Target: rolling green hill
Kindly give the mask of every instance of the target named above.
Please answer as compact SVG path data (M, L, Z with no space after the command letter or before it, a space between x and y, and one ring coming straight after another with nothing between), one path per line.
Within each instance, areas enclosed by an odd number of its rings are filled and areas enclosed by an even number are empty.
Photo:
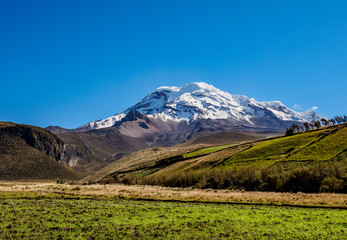
M331 127L299 133L289 136L280 136L266 139L234 144L206 147L197 145L189 149L182 146L178 149L173 148L157 149L156 154L151 154L150 151L130 155L128 159L121 159L86 179L87 181L136 183L183 187L220 188L239 188L249 190L300 191L310 192L323 191L347 191L347 124L341 124ZM141 155L141 165L138 159ZM172 154L159 154L164 152Z
M246 165L258 163L267 165L282 161L309 161L330 160L347 150L347 126L342 126L308 132L262 142L251 148L238 153L225 160L222 165L225 166Z

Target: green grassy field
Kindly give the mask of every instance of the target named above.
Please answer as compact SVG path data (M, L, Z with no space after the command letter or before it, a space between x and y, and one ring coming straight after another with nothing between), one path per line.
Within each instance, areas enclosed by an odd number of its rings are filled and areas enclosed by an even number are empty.
M233 144L228 144L230 145L223 145L219 146L211 147L200 149L196 151L191 152L184 154L183 153L183 158L188 158L192 157L199 156L211 153L227 148L231 146Z
M54 195L47 197L25 195L21 196L2 194L0 200L1 217L0 228L0 239L18 238L27 239L116 239L217 239L345 239L347 232L347 210L335 209L307 208L281 207L272 206L193 203L129 200L114 198L63 196L65 195Z
M347 128L345 127L337 131L333 128L309 132L262 142L249 149L243 151L232 156L222 163L223 166L238 166L254 164L267 165L282 161L291 161L316 160L314 161L330 160L340 153L347 149Z

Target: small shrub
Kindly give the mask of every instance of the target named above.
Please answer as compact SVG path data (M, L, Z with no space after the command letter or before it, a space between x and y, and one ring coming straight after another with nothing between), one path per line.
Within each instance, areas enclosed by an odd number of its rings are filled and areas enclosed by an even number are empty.
M323 179L322 184L319 190L321 192L342 192L342 191L344 187L344 182L342 179L338 179L334 177L327 177Z
M105 178L100 181L100 183L104 185L107 184L115 183L115 181L114 177L110 176L109 176Z
M58 184L65 184L66 182L66 180L62 179L57 179L56 182Z

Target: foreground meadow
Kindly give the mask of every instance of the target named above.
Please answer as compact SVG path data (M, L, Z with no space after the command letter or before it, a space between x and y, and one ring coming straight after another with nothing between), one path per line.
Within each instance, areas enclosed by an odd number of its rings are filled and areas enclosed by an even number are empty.
M303 208L276 206L219 204L215 203L195 203L152 201L123 199L118 197L110 198L51 194L43 196L36 194L23 194L1 193L0 206L1 211L0 238L5 239L15 238L49 239L137 239L159 238L164 239L221 239L225 238L242 239L345 239L347 232L347 211L342 209Z
M220 190L199 190L155 187L151 186L99 185L78 185L56 184L52 182L0 182L0 239L157 239L311 239L347 239L347 197L343 194L301 194L279 193L239 192Z

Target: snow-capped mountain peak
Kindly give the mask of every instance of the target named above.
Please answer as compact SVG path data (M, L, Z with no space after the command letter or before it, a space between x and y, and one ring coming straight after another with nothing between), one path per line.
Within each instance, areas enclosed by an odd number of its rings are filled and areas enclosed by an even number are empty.
M246 122L250 124L254 124L255 119L275 120L286 121L295 121L300 122L316 120L322 118L313 111L309 111L300 113L288 108L284 104L279 101L273 101L259 102L254 99L241 95L232 95L213 86L203 82L193 82L180 87L171 87L165 86L157 88L138 103L122 112L114 116L98 121L94 121L83 126L85 128L95 129L109 127L114 125L121 120L130 112L135 110L148 117L168 121L176 121L174 122L184 121L191 122L200 119L231 119L241 122Z

